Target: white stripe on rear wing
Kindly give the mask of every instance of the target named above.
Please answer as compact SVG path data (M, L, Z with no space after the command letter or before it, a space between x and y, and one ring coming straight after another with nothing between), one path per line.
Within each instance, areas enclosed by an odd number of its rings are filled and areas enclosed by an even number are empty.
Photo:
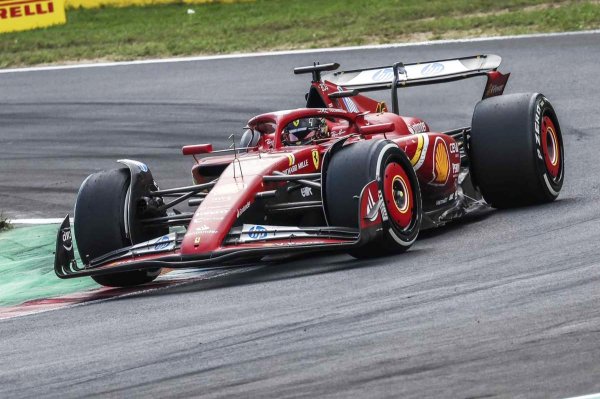
M482 75L498 68L501 62L501 56L490 54L462 58L398 65L398 86L409 86L438 83ZM391 88L394 76L393 66L336 72L323 75L322 80L326 80L348 89L355 89L367 91Z

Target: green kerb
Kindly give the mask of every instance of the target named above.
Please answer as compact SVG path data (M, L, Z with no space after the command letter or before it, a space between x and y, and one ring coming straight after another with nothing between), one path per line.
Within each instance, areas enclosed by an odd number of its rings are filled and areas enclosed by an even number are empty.
M64 280L59 279L54 273L53 266L56 232L59 225L41 225L30 227L19 227L0 233L0 306L15 305L30 300L64 295L100 287L91 278L83 278Z

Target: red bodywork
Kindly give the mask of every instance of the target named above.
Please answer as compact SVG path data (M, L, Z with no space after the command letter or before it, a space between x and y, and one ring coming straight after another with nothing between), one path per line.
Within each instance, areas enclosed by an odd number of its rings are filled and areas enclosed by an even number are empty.
M142 267L161 266L179 267L213 265L218 262L254 254L261 256L272 253L288 252L292 249L312 250L350 247L358 243L360 232L380 226L382 216L369 220L363 216L367 213L367 194L377 198L377 185L366 185L359 203L360 225L356 235L344 237L310 236L289 234L279 239L257 240L230 239L231 232L246 225L270 225L268 217L263 211L266 201L258 197L262 194L283 189L289 181L267 181L264 176L308 174L320 173L327 153L334 144L344 140L344 146L360 140L387 139L395 143L406 153L418 177L424 210L432 212L443 208L458 197L461 156L460 144L451 135L440 132L431 132L428 125L420 118L401 116L389 112L386 104L359 94L341 98L329 97L334 93L343 92L344 88L328 81L312 81L310 95L320 97L325 108L306 108L262 114L251 119L247 125L249 129L260 134L256 145L241 152L220 155L214 152L208 143L183 147L183 154L194 156L195 163L192 169L194 184L204 184L218 179L194 212L185 233L171 249L139 254L134 251L107 261L98 262L72 274L79 275L99 274L103 272L131 270ZM285 146L282 140L282 130L292 122L309 116L326 119L330 138L309 145ZM488 75L484 97L502 94L508 76L492 70ZM322 210L315 213L316 218L327 219ZM322 200L320 194L310 193L316 199ZM195 156L211 155L200 159ZM302 219L292 219L297 224Z

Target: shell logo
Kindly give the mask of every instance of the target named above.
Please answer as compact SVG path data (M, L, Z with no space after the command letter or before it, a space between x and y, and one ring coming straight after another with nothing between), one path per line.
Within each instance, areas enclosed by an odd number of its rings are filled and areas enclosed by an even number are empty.
M448 179L450 172L450 161L449 152L446 143L442 138L438 137L435 142L434 147L434 158L433 179L431 183L441 185L445 185Z
M287 155L290 168L294 163L295 165L295 155L292 153L288 154Z

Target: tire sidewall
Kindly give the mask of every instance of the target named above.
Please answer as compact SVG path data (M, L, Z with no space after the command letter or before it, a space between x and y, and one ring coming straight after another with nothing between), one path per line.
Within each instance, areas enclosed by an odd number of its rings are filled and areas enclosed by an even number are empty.
M533 153L534 161L540 186L547 200L552 200L557 197L562 187L564 179L564 148L562 134L556 114L551 104L544 95L539 94L533 98L531 110L533 141ZM552 121L557 132L556 136L558 141L559 149L559 170L557 178L552 178L549 173L545 162L544 153L542 146L542 135L547 133L542 131L542 123L544 116L548 116Z
M408 247L412 245L417 238L420 228L422 217L422 207L419 183L415 172L407 157L404 153L395 143L386 140L381 142L378 148L382 147L377 157L372 157L371 162L371 170L376 179L378 186L378 196L383 200L386 212L387 220L383 221L385 239L391 239L401 246ZM395 162L401 165L407 175L412 190L413 216L409 226L403 229L396 225L389 216L390 211L387 205L387 198L384 197L385 171L386 166L391 162Z

